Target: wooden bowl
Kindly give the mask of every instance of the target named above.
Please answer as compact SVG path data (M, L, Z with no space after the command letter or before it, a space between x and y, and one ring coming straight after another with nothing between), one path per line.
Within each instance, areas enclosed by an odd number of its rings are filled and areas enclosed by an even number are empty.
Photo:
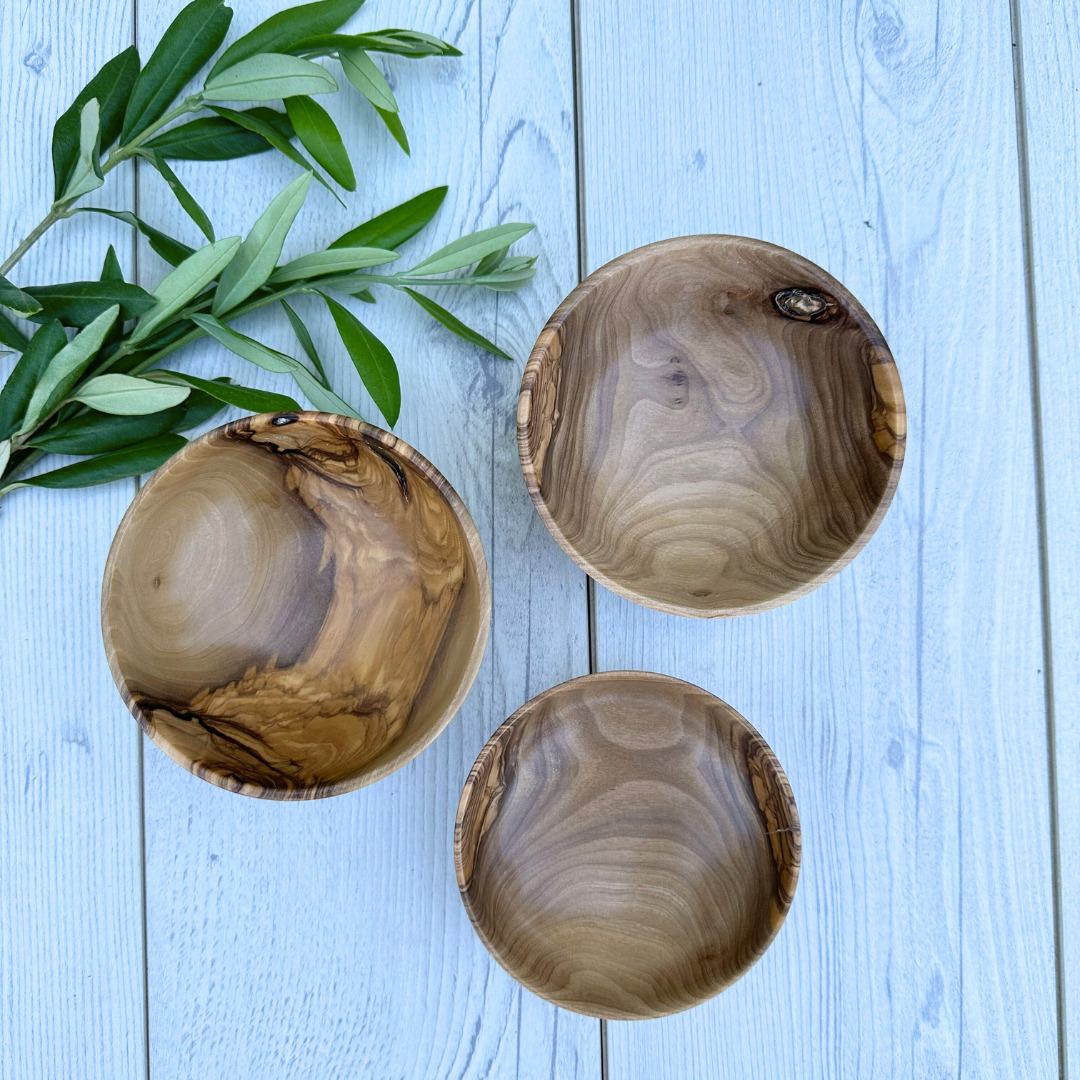
M519 399L518 442L525 480L538 512L561 547L596 580L628 599L674 614L710 617L761 612L806 594L839 572L866 544L884 515L898 482L905 445L905 410L900 379L885 340L863 307L830 274L790 251L751 238L705 235L674 239L637 249L601 267L567 297L542 331L525 370Z
M525 987L562 1008L609 1020L660 1017L695 1006L734 982L761 956L777 932L792 902L800 861L800 824L790 786L771 750L754 728L724 702L690 683L651 673L614 672L577 678L536 696L501 726L483 748L467 779L456 816L455 858L462 899L477 932L496 960Z
M469 513L447 480L415 450L385 431L345 417L307 412L257 416L230 423L193 441L157 471L138 493L117 531L106 567L102 601L103 634L111 671L122 696L147 735L172 758L212 784L245 794L276 799L316 798L349 791L384 777L417 756L446 726L467 695L483 656L490 622L490 584L483 548Z

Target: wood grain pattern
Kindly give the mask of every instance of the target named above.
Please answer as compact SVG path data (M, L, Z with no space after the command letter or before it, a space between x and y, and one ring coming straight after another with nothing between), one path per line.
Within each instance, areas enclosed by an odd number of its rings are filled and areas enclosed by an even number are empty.
M0 1053L0 1076L26 1078L79 1076L92 1080L145 1077L139 754L140 735L134 725L113 723L116 695L101 652L96 600L110 539L135 489L131 480L105 487L65 492L25 489L5 497L0 507L0 594L3 598L3 636L0 645ZM101 65L132 42L133 16L131 0L31 1L0 5L0 108L0 258L6 257L47 210L54 196L49 141L55 121ZM98 278L111 230L89 214L58 224L9 275L18 284ZM96 193L99 206L129 207L133 189L130 165L111 173L109 189ZM116 243L121 264L131 273L131 246L126 233ZM0 384L7 378L16 356L0 356ZM51 458L39 470L67 462Z
M1061 179L1074 176L1080 131L1080 27L1067 9L1048 0L1025 0L1015 5L1014 35L1019 45L1022 68L1020 121L1025 125L1026 176L1031 230L1030 271L1032 309L1028 311L1035 331L1045 503L1046 612L1050 625L1056 773L1056 841L1058 848L1059 1025L1063 1043L1062 1075L1080 1077L1080 831L1080 709L1080 585L1076 572L1076 539L1080 525L1080 461L1062 436L1073 428L1076 402L1080 400L1080 368L1075 361L1080 319L1074 306L1061 299L1080 294L1080 267L1075 256L1080 197L1076 184Z
M147 734L173 758L207 781L243 794L281 798L310 798L339 794L381 779L419 754L449 723L471 687L486 647L490 618L490 585L483 548L468 511L442 475L414 449L388 433L349 418L302 413L264 415L234 422L201 437L164 465L140 491L118 531L106 570L102 602L103 632L111 669L125 701Z
M950 7L910 0L895 3L730 5L648 1L630 8L582 3L586 204L590 266L662 237L699 232L747 233L801 252L842 280L876 318L898 361L911 421L903 477L881 529L850 569L796 604L742 620L688 621L640 608L597 588L598 666L662 671L703 685L753 720L778 754L799 797L805 847L798 901L774 946L747 976L717 999L676 1018L609 1027L609 1073L618 1080L955 1077L1055 1076L1057 1068L1047 783L1034 473L1008 9L987 3Z
M675 615L720 616L760 612L803 596L838 573L868 542L888 508L902 467L906 427L902 387L885 340L860 304L833 277L794 253L746 237L706 236L677 238L631 251L597 270L565 299L541 333L523 377L518 413L519 450L528 489L541 516L563 549L594 578L622 596Z
M531 991L566 1009L612 1020L657 1017L688 1009L711 997L739 978L764 952L780 928L795 893L801 846L797 809L787 779L767 744L741 716L713 695L680 680L641 672L617 672L586 676L547 690L523 706L495 732L477 759L463 789L455 830L455 859L461 896L479 936L502 966Z

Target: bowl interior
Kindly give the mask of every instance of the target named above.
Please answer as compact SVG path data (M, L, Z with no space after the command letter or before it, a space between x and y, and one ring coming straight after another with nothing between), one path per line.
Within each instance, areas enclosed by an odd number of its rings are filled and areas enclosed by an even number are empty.
M386 432L340 417L307 413L247 418L196 439L158 471L137 495L115 538L106 571L102 608L106 648L117 685L146 732L174 758L208 781L249 794L292 799L332 794L370 783L412 758L443 729L468 691L486 644L491 597L483 551L469 514L446 480L419 454Z
M701 1003L737 979L766 950L790 907L798 873L800 846L798 816L788 782L767 744L743 718L718 698L686 682L647 673L618 672L584 677L551 689L528 703L495 733L473 766L459 805L455 844L458 878L465 906L482 940L502 966L528 989L564 1008L603 1018L624 1019L664 1016Z
M839 571L866 543L887 507L898 478L904 447L903 395L894 363L881 333L859 303L825 272L792 252L742 237L704 236L667 241L631 252L598 270L567 298L542 333L525 372L519 406L519 445L527 484L541 514L564 549L598 580L631 599L679 614L710 616L760 611L802 595Z

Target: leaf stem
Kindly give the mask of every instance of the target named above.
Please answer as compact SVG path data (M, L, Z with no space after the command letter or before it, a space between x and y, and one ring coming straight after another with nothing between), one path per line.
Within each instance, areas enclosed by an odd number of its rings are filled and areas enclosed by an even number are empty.
M68 204L56 204L50 211L27 236L18 246L15 250L0 266L0 274L6 275L22 258L39 239L58 221L62 218L68 216L67 211Z

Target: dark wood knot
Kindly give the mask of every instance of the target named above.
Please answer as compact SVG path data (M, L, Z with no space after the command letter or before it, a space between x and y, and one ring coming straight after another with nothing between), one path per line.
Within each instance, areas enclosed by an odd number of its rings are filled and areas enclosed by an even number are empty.
M789 288L777 292L772 299L776 307L783 315L800 321L815 322L827 319L835 310L837 305L835 299L828 294L801 288Z

